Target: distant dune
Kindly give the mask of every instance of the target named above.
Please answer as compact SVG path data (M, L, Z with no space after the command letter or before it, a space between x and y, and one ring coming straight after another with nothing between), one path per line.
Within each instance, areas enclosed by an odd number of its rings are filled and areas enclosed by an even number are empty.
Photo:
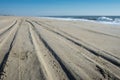
M89 22L85 21L67 21L50 19L31 17L9 17L1 16L0 19L0 80L120 80L120 26L109 25L105 24Z

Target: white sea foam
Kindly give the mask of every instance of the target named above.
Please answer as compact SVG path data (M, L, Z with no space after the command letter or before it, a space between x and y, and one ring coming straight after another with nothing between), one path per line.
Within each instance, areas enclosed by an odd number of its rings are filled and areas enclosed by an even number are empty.
M114 20L112 18L104 17L100 17L96 20L98 21L102 21L111 22Z
M97 20L98 22L106 24L113 24L120 25L120 19L119 18L111 19L113 18L103 17L99 17Z
M94 20L83 19L79 19L69 18L60 18L56 17L58 18L54 17L41 17L44 18L56 20L60 20L69 21L89 21L94 22Z
M56 17L58 18L54 17L41 17L44 18L56 20L60 20L69 21L86 21L98 23L108 24L119 25L120 25L120 18L116 18L114 19L106 17L100 17L96 20L94 20L82 19L68 18L60 18Z

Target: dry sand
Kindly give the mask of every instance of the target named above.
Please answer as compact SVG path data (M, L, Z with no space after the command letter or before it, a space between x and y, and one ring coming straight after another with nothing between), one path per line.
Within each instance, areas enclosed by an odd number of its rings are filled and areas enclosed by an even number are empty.
M120 80L120 26L110 25L90 22L80 21L68 21L56 20L39 18L35 18L31 17L32 18L24 17L7 17L1 16L0 19L0 80Z

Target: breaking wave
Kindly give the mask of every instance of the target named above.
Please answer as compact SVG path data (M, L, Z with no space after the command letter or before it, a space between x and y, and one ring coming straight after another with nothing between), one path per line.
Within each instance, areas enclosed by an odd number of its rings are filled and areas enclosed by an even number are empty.
M43 17L46 18L59 20L72 21L83 21L96 22L107 24L115 24L120 25L120 17L116 18L117 17L104 17L106 16L100 17L93 16L89 17L91 16L87 17L88 16L79 18L74 18L74 16L72 17Z

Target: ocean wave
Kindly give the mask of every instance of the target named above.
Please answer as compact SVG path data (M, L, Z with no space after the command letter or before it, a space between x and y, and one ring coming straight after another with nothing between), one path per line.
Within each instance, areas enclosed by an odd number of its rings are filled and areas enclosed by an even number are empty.
M107 17L100 17L96 20L101 23L112 24L119 24L120 26L120 18L116 18L114 19Z
M98 17L97 21L103 21L112 22L114 20L112 18L106 17Z
M41 17L44 18L56 20L60 20L69 21L89 21L94 22L94 20L85 19L81 19L69 18L60 18L56 17L58 18L54 17Z
M114 22L116 23L120 23L120 18L115 18Z
M75 19L77 18L60 18L56 17L58 18L54 17L45 17L43 18L52 19L58 20L71 21L85 21L94 22L106 24L113 24L120 25L120 18L116 18L114 19L107 17L106 17L102 16L104 17L99 17L95 20L91 20L82 18L77 19L79 18Z

